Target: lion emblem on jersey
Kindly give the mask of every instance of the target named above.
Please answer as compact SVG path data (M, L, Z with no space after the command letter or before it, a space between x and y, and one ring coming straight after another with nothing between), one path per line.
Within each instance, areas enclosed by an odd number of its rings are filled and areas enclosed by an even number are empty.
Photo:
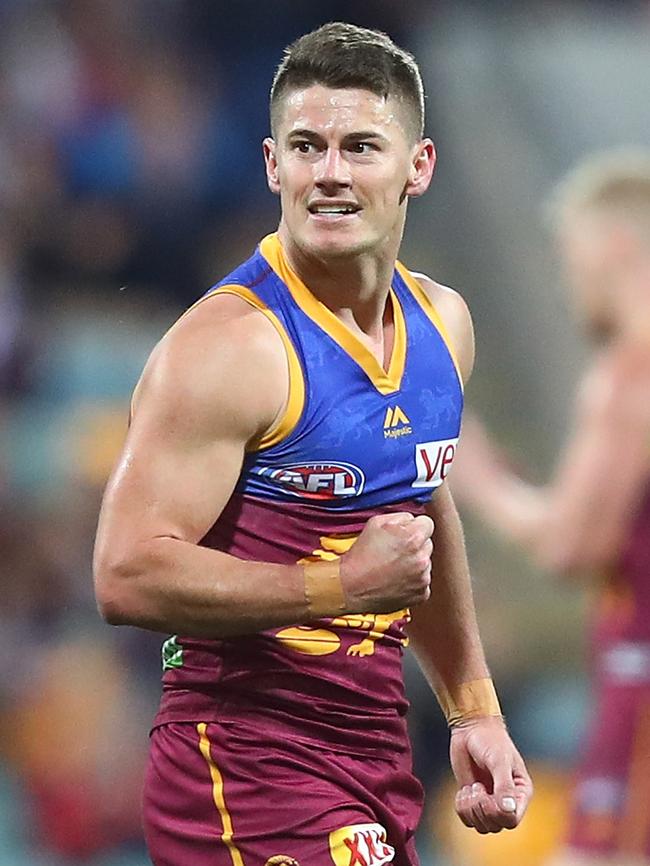
M292 857L282 854L271 856L266 862L264 866L300 866L297 860Z

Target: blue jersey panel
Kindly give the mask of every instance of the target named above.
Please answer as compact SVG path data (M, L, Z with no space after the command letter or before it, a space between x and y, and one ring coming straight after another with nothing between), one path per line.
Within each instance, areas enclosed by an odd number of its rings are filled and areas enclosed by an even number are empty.
M280 277L258 249L253 256L218 285L245 285L278 317L296 351L301 364L305 386L303 413L291 433L277 444L247 455L236 490L260 498L309 503L330 509L359 510L410 500L426 501L445 478L452 461L460 429L463 397L461 384L451 353L437 326L396 269L392 284L395 321L400 310L404 319L403 370L393 389L381 391L358 359L352 335L344 347L314 316L313 295L307 312L299 294ZM400 350L396 327L395 352Z

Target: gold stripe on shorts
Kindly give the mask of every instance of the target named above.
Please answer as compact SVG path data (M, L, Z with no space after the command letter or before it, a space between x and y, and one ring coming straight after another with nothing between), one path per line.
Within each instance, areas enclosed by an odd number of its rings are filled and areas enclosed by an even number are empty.
M207 733L207 726L204 722L196 725L200 740L200 750L208 766L212 782L213 799L219 813L223 829L221 839L229 851L233 866L244 866L242 855L233 840L234 833L232 819L225 802L223 777L211 755L211 745Z

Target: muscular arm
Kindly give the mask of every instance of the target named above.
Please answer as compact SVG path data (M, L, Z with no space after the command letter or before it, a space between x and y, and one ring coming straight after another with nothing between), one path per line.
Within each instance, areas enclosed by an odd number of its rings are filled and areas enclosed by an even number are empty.
M282 412L288 388L288 375L283 347L271 324L258 312L239 299L228 296L206 300L180 321L156 348L139 383L132 421L124 451L106 490L99 523L95 555L96 592L100 610L109 622L195 636L226 636L300 620L308 613L300 567L246 562L198 544L226 505L239 475L247 443L267 429Z
M442 686L449 688L457 684L488 676L473 603L471 585L461 523L448 486L444 485L436 491L426 511L435 523L434 550L432 558L432 597L429 602L414 609L409 631L415 654L430 684L437 690ZM471 317L464 301L458 293L434 282L425 276L418 273L417 278L442 318L450 338L464 383L468 380L472 370L474 358L474 337Z
M442 687L451 690L455 685L489 676L479 635L461 524L449 489L444 484L437 492L427 510L435 525L435 541L432 563L431 600L413 609L409 632L413 650L432 688L439 692Z
M573 428L551 482L545 487L534 487L513 473L492 445L478 422L472 419L466 425L452 484L460 499L475 507L487 521L506 536L525 545L542 565L562 572L606 566L616 557L647 480L649 468L650 430L650 359L630 347L621 346L610 350L596 360L583 382L578 395Z
M431 598L413 610L409 631L412 648L427 679L436 693L454 695L461 685L488 678L489 674L479 633L461 523L447 483L436 491L427 511L435 525L431 575ZM511 740L500 716L479 713L451 728L450 760L458 785L455 804L457 812L463 823L481 833L497 832L517 826L523 817L532 793L532 784L523 761ZM470 315L463 301L455 292L419 277L441 316L451 339L462 377L466 381L471 372L474 356L473 332Z

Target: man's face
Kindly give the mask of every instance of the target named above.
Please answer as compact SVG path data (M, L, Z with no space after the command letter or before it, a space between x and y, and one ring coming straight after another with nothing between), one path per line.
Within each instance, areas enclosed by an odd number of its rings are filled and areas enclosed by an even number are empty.
M304 252L319 256L350 256L374 250L400 238L405 218L407 195L421 195L429 185L435 161L434 145L428 140L415 142L407 130L408 111L397 99L381 97L362 89L331 89L318 84L302 89L290 91L281 102L274 139L265 139L264 149L269 187L281 196L282 220L293 242Z

